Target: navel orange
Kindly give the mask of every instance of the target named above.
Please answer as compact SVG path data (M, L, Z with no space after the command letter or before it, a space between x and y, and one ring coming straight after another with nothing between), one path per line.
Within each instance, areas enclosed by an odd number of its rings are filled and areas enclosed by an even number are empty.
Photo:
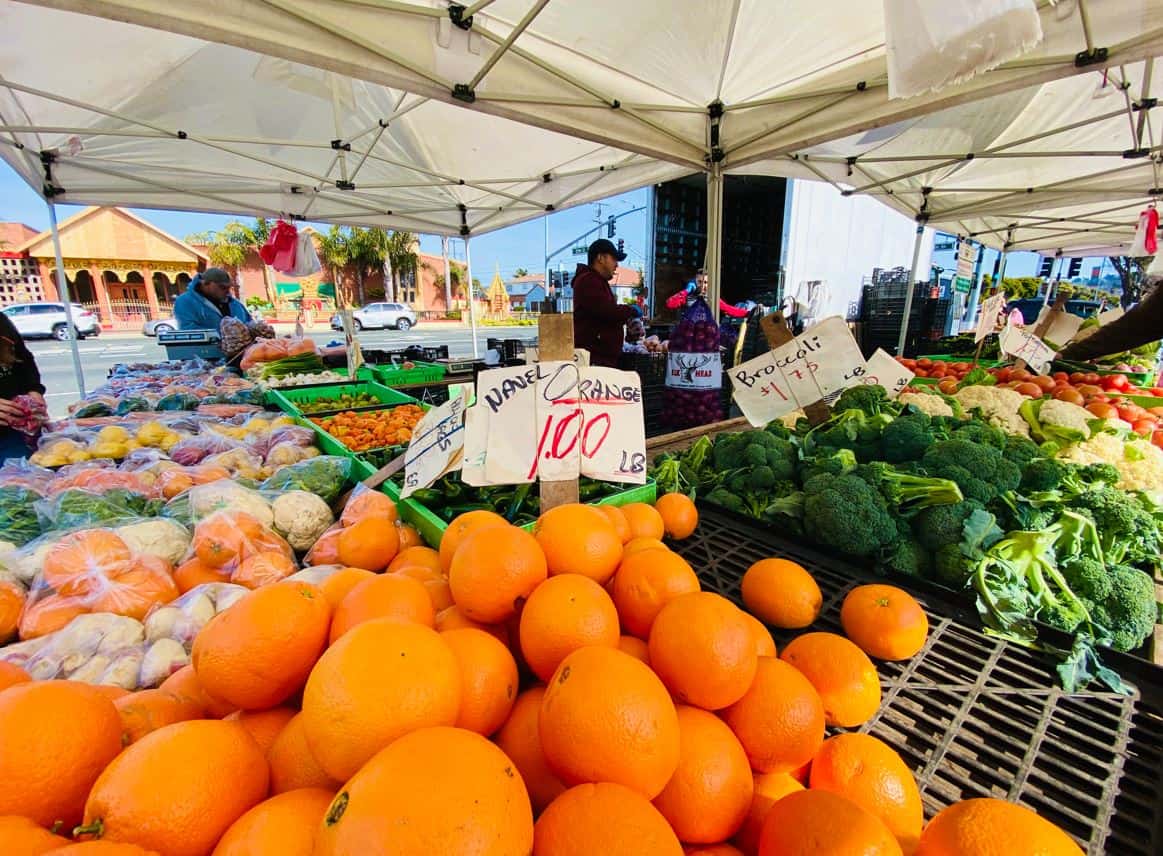
M507 647L489 633L473 628L463 628L441 632L441 637L452 651L460 668L461 682L461 700L455 726L487 736L493 734L505 722L517 698L519 679L516 661Z
M881 698L879 679L875 668L864 652L848 639L832 633L816 632L802 635L792 640L779 657L799 669L815 687L823 702L827 725L854 728L872 717L879 707Z
M799 564L783 558L768 558L752 564L744 574L741 584L741 594L747 610L769 625L785 629L798 629L806 627L816 620L822 606L822 594L814 578Z
M787 795L775 803L768 812L761 831L759 856L805 856L809 854L827 854L831 856L902 856L901 846L881 821L852 802L828 791L800 790Z
M904 660L915 656L924 646L928 632L928 620L923 608L910 594L895 586L879 584L857 586L849 591L844 600L840 617L844 633L862 650L871 656L886 660Z
M590 645L616 648L620 637L618 614L613 601L603 588L591 578L575 574L561 574L547 579L532 592L521 611L519 629L521 651L531 670L543 681L547 681L564 658L577 649Z
M387 618L433 627L435 611L427 591L422 583L410 577L397 574L378 574L357 584L348 594L336 609L330 625L329 639L332 644L357 625L368 621Z
M825 721L824 706L816 690L804 675L784 661L762 656L758 661L755 679L742 698L722 712L723 719L739 739L749 759L751 768L759 772L790 772L812 759L824 739Z
M565 790L565 786L548 765L541 744L539 729L539 716L545 688L537 685L525 691L519 695L506 721L494 737L495 742L515 763L527 788L534 813L538 814L554 799Z
M622 555L622 539L607 515L591 506L574 503L557 506L542 514L534 526L534 534L545 554L549 575L573 573L590 577L603 586L615 572Z
M700 591L698 577L685 559L669 550L640 550L623 557L614 578L612 596L624 629L630 634L646 640L657 614L667 603L681 595Z
M677 837L660 812L638 792L616 783L603 782L591 784L581 784L566 791L554 800L537 820L532 856L680 856L683 852Z
M502 622L514 615L521 604L547 576L546 557L536 539L526 531L510 525L498 526L488 525L487 521L464 538L453 557L449 573L449 582L454 601L467 618L486 623Z
M286 792L269 798L250 809L232 824L214 848L212 856L276 856L312 856L316 837L326 812L334 797L333 791L316 788L306 788Z
M1042 856L1082 856L1083 851L1064 831L1027 808L998 799L976 798L956 803L942 810L930 820L920 838L915 856L964 856L990 853L1023 854L1027 853Z

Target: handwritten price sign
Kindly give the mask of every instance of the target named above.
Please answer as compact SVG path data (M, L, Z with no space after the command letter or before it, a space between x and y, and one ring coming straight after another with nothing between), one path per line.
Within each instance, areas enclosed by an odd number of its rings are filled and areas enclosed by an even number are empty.
M980 342L997 329L999 317L1005 306L1006 298L1004 293L998 293L988 298L984 301L975 332L975 342Z
M914 378L915 374L906 368L899 362L882 349L878 349L868 360L861 382L867 384L878 384L884 387L889 398L897 398Z
M478 404L469 410L465 442L465 478L473 484L509 484L530 482L537 478L548 480L568 480L583 475L602 480L642 484L646 476L645 436L640 383L636 373L561 361L482 372L478 380Z
M463 455L466 400L463 390L460 394L439 407L429 410L416 425L405 456L404 471L404 484L401 497L406 498L416 490L430 486L444 474L461 466Z
M1022 359L1038 374L1044 374L1048 368L1055 352L1039 338L1023 329L1007 325L1000 335L999 342L1001 351L1012 356L1017 359Z

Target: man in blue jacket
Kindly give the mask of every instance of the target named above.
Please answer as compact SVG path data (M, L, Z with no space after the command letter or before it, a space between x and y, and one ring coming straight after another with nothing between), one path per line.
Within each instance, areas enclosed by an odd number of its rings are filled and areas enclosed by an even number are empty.
M229 274L221 268L209 268L192 279L186 292L179 296L174 302L174 315L180 330L218 330L223 317L233 317L245 323L251 322L251 316L243 304L231 294L232 283Z

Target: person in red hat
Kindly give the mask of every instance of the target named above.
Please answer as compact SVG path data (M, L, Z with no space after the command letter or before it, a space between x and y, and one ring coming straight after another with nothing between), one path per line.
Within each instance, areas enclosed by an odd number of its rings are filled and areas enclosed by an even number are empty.
M617 368L623 350L624 326L629 319L642 316L641 310L637 305L619 304L609 284L616 272L618 264L627 257L608 239L598 239L588 247L587 264L578 264L572 283L574 310L574 332L575 346L589 351L591 365Z

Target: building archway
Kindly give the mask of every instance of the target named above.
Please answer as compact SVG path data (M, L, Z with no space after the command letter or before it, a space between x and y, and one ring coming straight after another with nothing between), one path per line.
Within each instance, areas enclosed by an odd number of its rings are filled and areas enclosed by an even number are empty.
M162 272L154 272L152 277L154 292L158 300L159 304L171 304L181 292L181 286L176 283L171 281L168 275Z
M96 310L98 301L96 286L88 270L82 269L77 271L70 283L70 291L73 301L81 304L90 309ZM54 270L52 275L55 282L56 275ZM62 294L61 299L65 299Z

